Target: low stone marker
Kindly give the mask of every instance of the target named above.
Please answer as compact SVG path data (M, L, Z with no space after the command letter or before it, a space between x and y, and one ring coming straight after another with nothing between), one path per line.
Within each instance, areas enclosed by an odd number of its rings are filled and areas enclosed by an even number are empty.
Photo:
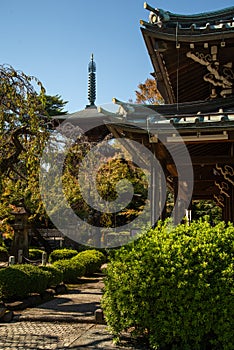
M95 312L95 322L98 324L106 324L104 317L103 310L101 309L97 309Z

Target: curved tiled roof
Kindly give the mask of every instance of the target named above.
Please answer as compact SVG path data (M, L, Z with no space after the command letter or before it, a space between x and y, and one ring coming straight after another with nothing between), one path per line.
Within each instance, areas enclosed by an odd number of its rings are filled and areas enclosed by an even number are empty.
M234 81L233 60L234 54L234 7L212 12L192 15L182 15L176 14L160 9L155 9L145 3L145 8L150 10L149 22L141 21L141 29L145 42L154 70L152 74L157 80L158 88L164 98L166 103L184 102L188 102L196 100L206 100L211 98L222 97L233 95L234 89L233 83Z
M149 17L149 23L161 27L166 28L170 28L175 27L179 24L179 29L206 29L209 27L213 29L216 29L228 27L233 27L234 15L234 7L231 7L215 11L189 15L176 14L162 9L154 8L145 3L144 6L147 9L151 11Z
M187 133L189 130L197 132L198 130L211 129L209 131L222 129L222 131L228 130L234 133L234 102L233 98L226 98L221 108L220 106L224 99L220 99L213 101L198 101L191 103L164 105L146 105L132 104L119 101L115 99L114 102L120 106L118 112L115 114L110 114L106 113L106 122L108 126L108 119L111 124L121 125L121 124L127 128L142 128L149 131L154 130L167 130L167 128L171 129L171 125L179 131Z
M73 113L56 116L53 117L53 119L59 128L67 128L74 129L74 132L78 131L79 127L86 136L88 136L90 140L94 140L97 141L105 137L109 133L104 123L104 119L106 119L106 115L99 112L96 106L89 106L84 109Z

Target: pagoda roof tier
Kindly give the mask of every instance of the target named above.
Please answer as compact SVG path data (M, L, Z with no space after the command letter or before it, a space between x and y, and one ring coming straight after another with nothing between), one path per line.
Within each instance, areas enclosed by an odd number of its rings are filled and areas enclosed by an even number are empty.
M160 9L155 9L145 3L145 8L150 11L149 18L149 22L141 21L141 29L143 36L154 70L152 74L156 79L158 88L166 103L184 102L188 102L196 100L204 100L233 95L234 91L233 85L234 75L233 68L234 46L234 7L212 12L203 13L191 15L182 15L176 14Z
M72 129L73 131L78 133L78 129L80 128L81 132L85 134L89 139L91 141L99 141L103 139L109 132L104 122L106 115L99 112L96 106L87 106L85 109L72 113L62 115L54 116L52 118L54 122L55 126L59 128L58 130L63 130L60 128L68 129L69 127L72 133Z

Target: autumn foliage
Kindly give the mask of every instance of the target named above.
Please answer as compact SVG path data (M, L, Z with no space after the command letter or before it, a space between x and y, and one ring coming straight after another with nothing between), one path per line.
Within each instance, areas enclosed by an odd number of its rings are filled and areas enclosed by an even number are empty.
M155 79L149 79L148 77L144 83L140 83L138 86L138 90L135 91L136 95L136 103L153 104L155 105L164 103L163 102L163 99L159 92L157 88L157 85Z

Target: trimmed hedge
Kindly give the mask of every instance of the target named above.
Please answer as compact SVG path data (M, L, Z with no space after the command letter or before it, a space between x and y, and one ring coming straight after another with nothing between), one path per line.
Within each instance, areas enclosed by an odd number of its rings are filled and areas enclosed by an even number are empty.
M93 250L89 250L83 251L79 253L74 257L70 260L73 261L81 261L83 265L84 263L85 269L85 275L88 276L89 276L99 271L103 263L105 262L106 258L104 254L98 250L92 249Z
M49 277L49 273L45 271L40 270L40 268L36 266L25 264L27 265L21 264L23 265L16 265L1 269L0 270L0 296L2 300L7 301L15 300L20 299L27 297L31 293L41 293L47 288Z
M50 263L54 263L55 261L69 259L77 255L78 253L78 251L73 249L64 248L62 249L57 249L51 252L49 257L49 261Z
M12 267L8 267L6 268L0 269L0 296L1 300L6 301L21 299L27 296L28 292L28 277L26 273L22 271L20 271Z
M78 278L83 276L85 272L85 268L84 264L80 261L76 260L72 261L72 259L66 259L64 260L59 260L54 262L53 265L55 267L60 270L63 274L63 282L65 283L69 283L74 284L78 282Z
M30 248L29 251L29 259L32 260L42 260L42 256L43 250L36 248Z
M233 279L234 271L233 265L234 253L234 227L230 224L226 227L223 221L213 228L208 222L201 220L197 222L192 222L191 226L181 224L176 227L160 222L156 228L142 235L139 239L120 249L115 253L107 267L107 277L105 281L105 292L101 302L108 325L117 336L123 331L131 327L135 330L136 334L147 337L152 348L157 349L189 350L214 349L233 350L234 346L233 328L234 320L234 283Z
M40 270L41 268L44 272L45 271L49 272L50 276L49 277L48 283L48 287L54 287L58 285L63 282L63 274L61 270L52 265L48 265L46 266L40 266Z
M28 281L28 293L39 293L39 294L45 291L48 286L48 284L50 277L50 273L47 271L42 270L39 266L32 265L28 264L20 264L16 265L13 265L12 268L16 269L23 272L27 275Z

